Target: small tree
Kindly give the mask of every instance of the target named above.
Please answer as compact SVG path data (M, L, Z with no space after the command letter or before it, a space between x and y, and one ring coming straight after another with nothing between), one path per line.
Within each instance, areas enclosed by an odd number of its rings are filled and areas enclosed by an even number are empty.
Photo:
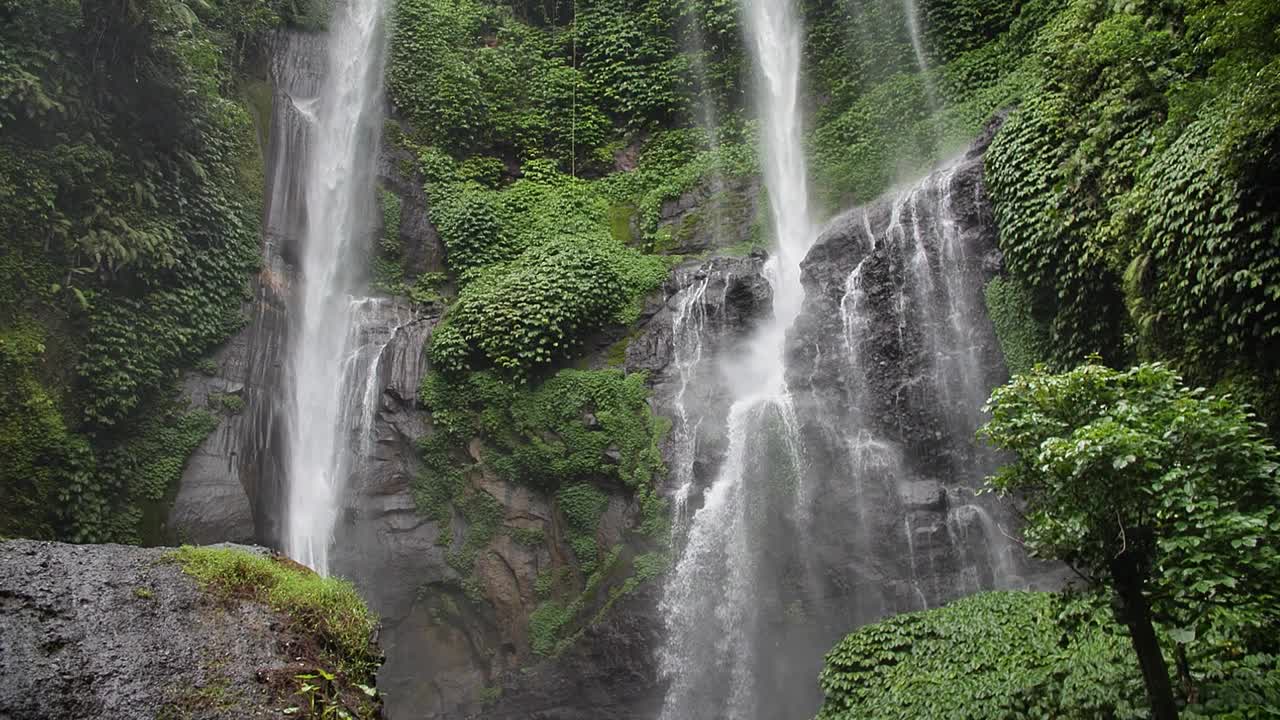
M1063 374L1050 374L1039 368L994 391L987 409L993 416L979 433L1016 456L987 483L1002 494L1015 493L1026 501L1025 544L1032 556L1066 562L1094 588L1110 588L1119 617L1129 630L1155 719L1168 720L1178 717L1168 670L1152 621L1167 625L1178 644L1179 671L1191 688L1182 645L1215 624L1261 624L1274 620L1280 537L1276 450L1261 438L1260 427L1244 409L1229 398L1186 388L1176 374L1160 364L1144 364L1123 372L1092 363Z

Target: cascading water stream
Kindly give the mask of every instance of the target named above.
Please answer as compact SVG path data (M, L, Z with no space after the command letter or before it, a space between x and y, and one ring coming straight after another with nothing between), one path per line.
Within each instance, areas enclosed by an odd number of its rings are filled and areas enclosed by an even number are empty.
M799 105L800 87L801 30L788 0L752 0L747 9L751 45L762 81L760 86L765 184L769 193L776 247L764 270L773 290L773 316L753 336L743 357L725 368L726 384L733 398L727 421L728 446L721 469L691 521L682 553L661 600L669 638L660 655L661 670L671 682L661 715L664 720L709 717L748 718L757 716L758 675L756 630L761 616L761 596L756 587L759 568L758 529L766 522L767 497L781 484L798 497L802 462L796 416L787 386L783 352L787 330L800 312L804 296L799 266L815 235L808 209L807 171L803 153Z
M374 166L380 130L385 39L383 0L342 0L336 4L327 39L327 68L317 97L292 99L299 112L310 121L308 162L304 166L305 229L298 250L301 270L291 310L293 332L290 339L286 471L288 486L285 514L285 552L324 575L329 569L328 557L341 490L351 463L350 433L362 414L358 405L365 402L370 349L362 345L362 325L371 300L353 298L363 279L363 249L375 224L373 209Z

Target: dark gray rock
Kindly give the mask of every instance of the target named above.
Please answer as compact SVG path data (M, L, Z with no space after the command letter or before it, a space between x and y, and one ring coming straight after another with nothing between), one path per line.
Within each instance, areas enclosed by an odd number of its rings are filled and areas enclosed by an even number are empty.
M657 676L654 653L661 641L661 620L657 615L658 587L649 584L614 607L604 621L587 627L579 641L557 659L505 675L499 697L471 717L492 720L650 720L657 716L663 698L663 687Z
M983 155L1003 119L997 116L966 153L915 184L835 218L823 232L802 264L806 295L804 308L788 339L788 377L796 396L804 445L814 469L809 479L816 484L815 528L853 528L853 532L819 532L808 560L826 568L823 595L839 595L842 588L863 587L865 610L841 613L851 627L888 613L935 606L957 596L995 587L1054 585L1057 571L1029 561L1010 539L1017 521L1006 502L973 492L1002 459L973 436L984 418L980 410L991 390L1008 378L982 295L985 284L1000 270L996 229L983 184ZM875 557L877 562L847 565L851 557Z
M0 542L0 717L11 720L150 719L160 717L227 719L278 717L284 706L261 678L290 664L285 648L295 640L278 614L252 601L227 605L206 596L176 564L164 561L165 549L109 545L94 546L24 541Z
M386 697L388 717L420 717L427 707L439 707L433 681L450 670L445 659L453 657L442 637L424 646L424 638L431 638L428 614L421 611L422 588L456 578L456 573L445 563L445 549L437 543L441 528L418 512L411 483L422 470L415 442L429 432L429 417L417 404L418 384L427 367L424 348L439 317L417 313L402 305L387 305L384 318L372 318L367 333L388 338L372 370L379 392L370 441L354 460L330 561L335 573L352 580L375 612L383 619L382 645L387 659L379 674L379 684Z

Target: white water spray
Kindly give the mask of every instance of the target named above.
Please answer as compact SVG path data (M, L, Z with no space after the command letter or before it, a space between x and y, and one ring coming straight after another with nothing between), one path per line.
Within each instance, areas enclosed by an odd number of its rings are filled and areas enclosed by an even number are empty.
M361 401L368 390L355 376L367 362L362 362L360 310L370 301L351 298L362 279L362 246L373 228L373 176L381 117L382 79L384 64L384 0L341 0L335 7L327 40L327 70L317 98L295 98L295 104L311 122L309 161L304 169L306 224L299 251L301 270L293 304L287 415L288 446L287 467L288 486L284 541L287 554L323 574L328 572L328 559L341 491L350 465L351 404L347 391L354 383Z
M764 269L773 291L773 314L752 339L744 356L726 367L726 380L734 401L728 414L728 446L723 465L690 524L684 549L665 589L662 604L669 639L660 656L661 670L671 682L661 716L663 720L681 720L711 716L738 719L756 717L759 682L755 630L761 614L755 529L761 524L771 487L766 486L782 477L799 484L802 474L797 421L785 377L784 348L787 331L800 312L804 297L799 267L816 234L809 215L807 172L801 137L800 94L801 29L788 0L750 0L747 10L750 41L761 79L762 157L777 247ZM803 497L803 488L793 487L796 497Z

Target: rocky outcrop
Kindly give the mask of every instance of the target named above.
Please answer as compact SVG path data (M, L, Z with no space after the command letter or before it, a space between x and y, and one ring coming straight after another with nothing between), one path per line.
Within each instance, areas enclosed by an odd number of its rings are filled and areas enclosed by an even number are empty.
M252 600L228 604L205 593L177 564L166 560L166 549L111 545L95 546L23 541L0 542L0 717L13 720L179 719L228 720L277 717L288 704L270 680L277 675L294 675L296 649L312 641L290 630L286 617Z
M445 249L436 229L429 219L429 209L423 179L416 170L417 158L405 148L384 142L378 160L377 170L378 180L381 186L400 200L401 211L399 221L398 239L402 250L402 266L407 277L429 272L443 272L445 268Z
M472 717L488 720L652 720L661 706L664 688L658 677L654 653L660 645L662 624L657 612L659 589L654 583L611 609L606 621L589 625L576 643L556 660L505 675L494 699Z
M815 487L814 527L849 530L815 535L810 560L824 569L822 596L832 599L832 610L849 628L889 613L934 606L958 596L983 589L1052 583L1053 573L1028 561L1010 539L1015 527L1009 507L995 498L974 494L1000 458L973 439L987 395L1008 377L983 300L983 287L1001 268L995 227L983 186L983 155L1000 122L998 117L965 154L911 186L831 221L802 264L807 300L788 341L788 377L797 396L802 437Z
M439 543L440 526L418 513L412 486L421 469L415 442L428 433L429 418L417 405L418 384L425 371L424 348L439 317L416 312L402 303L386 305L366 329L367 334L381 337L382 348L372 367L369 382L376 390L365 439L359 442L343 502L344 510L336 528L331 560L334 572L355 582L373 610L383 619L383 647L387 658L379 677L390 717L421 715L431 704L424 700L424 690L442 678L438 659L448 656L450 651L423 639L431 636L417 607L424 587L454 575Z
M674 270L660 293L651 298L644 320L627 346L625 367L628 372L647 372L652 395L650 401L655 413L671 420L673 428L664 440L663 455L674 476L668 479L668 494L697 478L707 482L713 478L725 445L723 418L727 416L730 397L719 359L738 356L754 329L772 314L772 290L762 271L766 256L758 252L747 257L718 257L685 263Z
M653 410L678 425L664 440L663 455L668 459L701 456L695 465L710 472L721 452L723 429L716 423L698 424L697 417L723 411L724 398L717 364L709 359L736 351L761 319L771 313L771 291L762 274L763 256L719 257L685 263L674 270L663 288L650 297L639 322L626 342L625 370L648 373ZM613 606L601 605L602 596L587 601L608 611L583 624L580 635L554 658L495 674L484 707L472 709L472 716L489 719L604 720L651 720L660 708L665 689L658 672L656 650L660 647L663 625L658 606L660 583L650 582L622 596ZM625 529L634 526L638 509L621 492L610 498L610 508L601 520L601 547L623 544L617 570L603 585L626 579L632 548L626 545ZM517 579L532 577L517 564L505 560L504 565ZM684 477L668 476L664 494L673 495ZM550 536L560 535L559 522L551 512Z

